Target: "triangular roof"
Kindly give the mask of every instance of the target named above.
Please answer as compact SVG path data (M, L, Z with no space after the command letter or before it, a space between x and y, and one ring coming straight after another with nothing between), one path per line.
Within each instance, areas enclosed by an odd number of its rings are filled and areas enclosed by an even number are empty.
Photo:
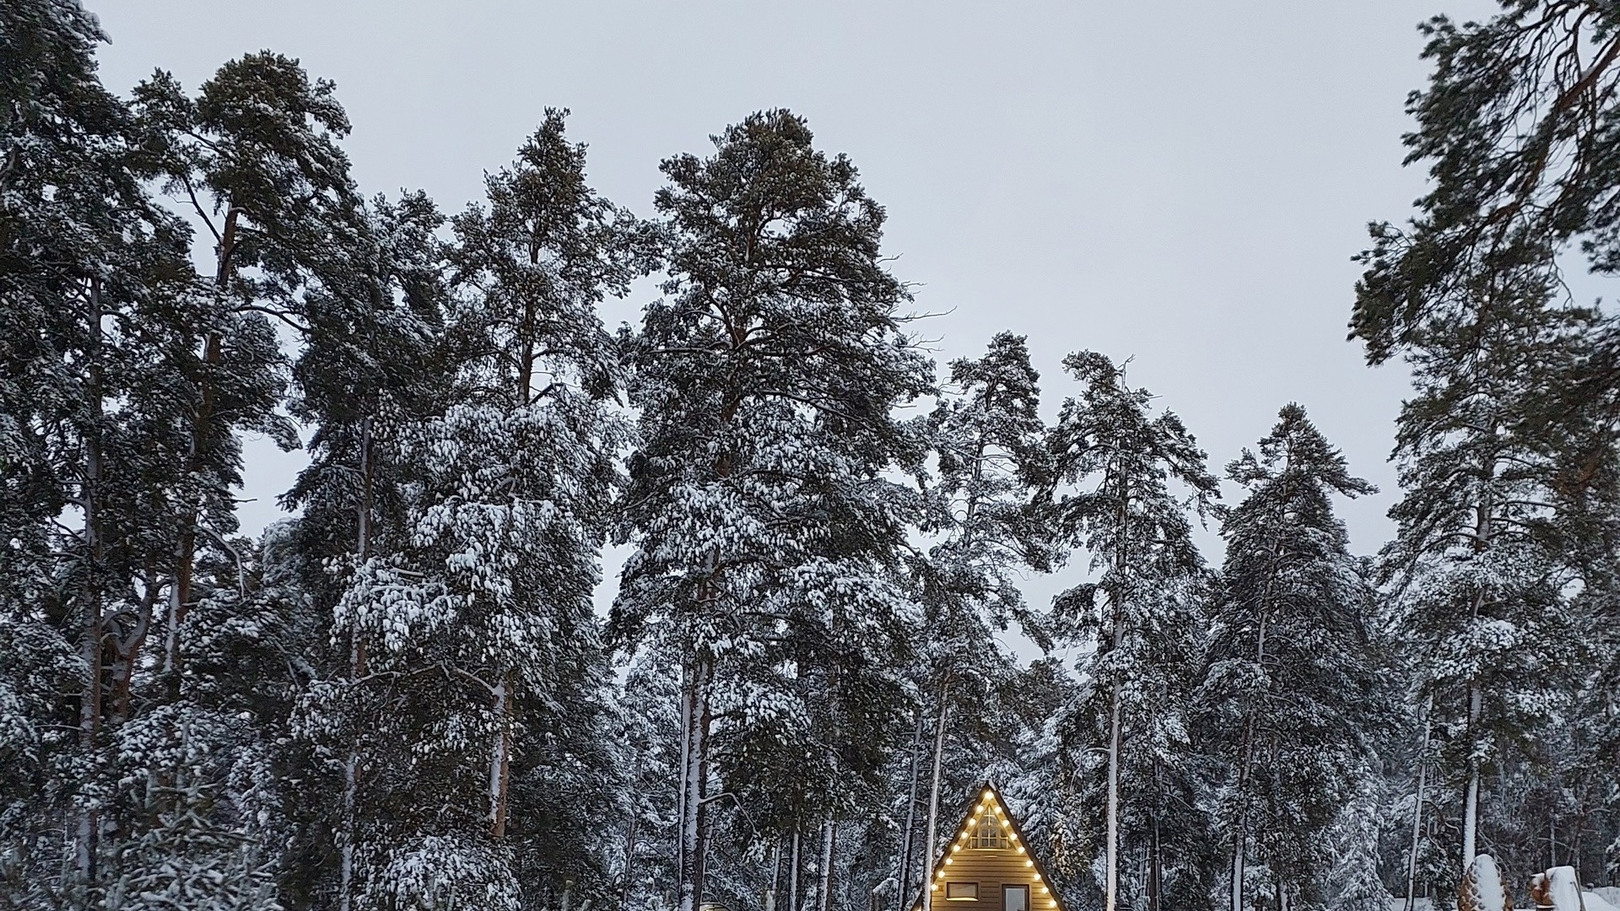
M913 911L920 911L926 893L939 881L943 880L947 859L953 852L953 847L966 839L981 813L992 812L1010 833L1009 837L1019 854L1024 856L1035 872L1033 879L1048 890L1042 893L1032 888L1030 899L1031 911L1067 911L1055 885L1038 857L1026 847L1029 842L1013 813L992 781L986 779L966 802L955 835L942 846L932 865L913 906ZM931 904L936 909L944 906L944 900L937 900Z

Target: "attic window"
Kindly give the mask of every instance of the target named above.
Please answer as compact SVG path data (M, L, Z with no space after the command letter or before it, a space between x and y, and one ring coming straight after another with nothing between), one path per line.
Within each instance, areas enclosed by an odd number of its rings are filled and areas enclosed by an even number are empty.
M1005 825L994 812L985 812L970 831L966 847L971 848L991 849L998 848L1009 848L1011 845L1005 830Z
M946 882L946 900L951 901L976 901L978 897L978 882Z

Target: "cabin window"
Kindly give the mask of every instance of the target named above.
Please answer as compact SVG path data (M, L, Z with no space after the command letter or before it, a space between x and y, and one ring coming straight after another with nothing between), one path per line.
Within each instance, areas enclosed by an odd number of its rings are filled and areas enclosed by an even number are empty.
M1029 898L1029 887L1025 885L1005 885L1003 889L1003 911L1030 911Z
M970 832L967 844L968 848L1006 848L1011 847L1003 826L994 813L986 812L981 816L980 820Z
M947 882L946 887L946 900L951 901L976 901L978 897L978 882Z

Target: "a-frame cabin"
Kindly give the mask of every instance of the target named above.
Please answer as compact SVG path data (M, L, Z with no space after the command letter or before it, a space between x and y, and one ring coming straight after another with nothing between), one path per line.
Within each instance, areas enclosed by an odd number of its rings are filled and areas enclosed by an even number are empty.
M921 911L926 897L933 911L1065 911L1040 861L1028 850L1026 837L993 784L986 781L966 807L958 830L932 865L926 887L928 895L919 895L912 911Z

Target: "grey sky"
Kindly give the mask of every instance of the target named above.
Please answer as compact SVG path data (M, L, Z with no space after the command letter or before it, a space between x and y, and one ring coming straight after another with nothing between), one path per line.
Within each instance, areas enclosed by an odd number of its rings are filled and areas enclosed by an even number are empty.
M1367 220L1404 217L1424 175L1401 167L1404 95L1424 81L1416 23L1441 10L1483 16L1492 6L1477 0L1268 0L998 3L922 2L443 2L86 0L114 42L100 54L105 82L120 93L160 65L193 89L226 59L265 47L299 58L311 73L335 80L355 129L345 145L366 193L421 188L451 212L482 195L482 171L505 164L548 105L571 107L570 135L590 144L590 178L603 194L648 216L663 156L709 150L708 136L756 109L785 106L807 117L821 148L848 153L890 216L886 246L922 310L947 313L925 324L943 360L977 351L1001 328L1028 335L1051 413L1072 387L1057 367L1064 352L1087 347L1132 360L1129 376L1180 414L1219 468L1269 429L1281 404L1297 399L1382 494L1343 508L1357 552L1371 552L1388 536L1395 477L1386 460L1406 377L1396 368L1368 369L1344 334ZM250 448L245 525L262 527L301 461L259 442ZM639 300L608 308L609 323L634 318Z

